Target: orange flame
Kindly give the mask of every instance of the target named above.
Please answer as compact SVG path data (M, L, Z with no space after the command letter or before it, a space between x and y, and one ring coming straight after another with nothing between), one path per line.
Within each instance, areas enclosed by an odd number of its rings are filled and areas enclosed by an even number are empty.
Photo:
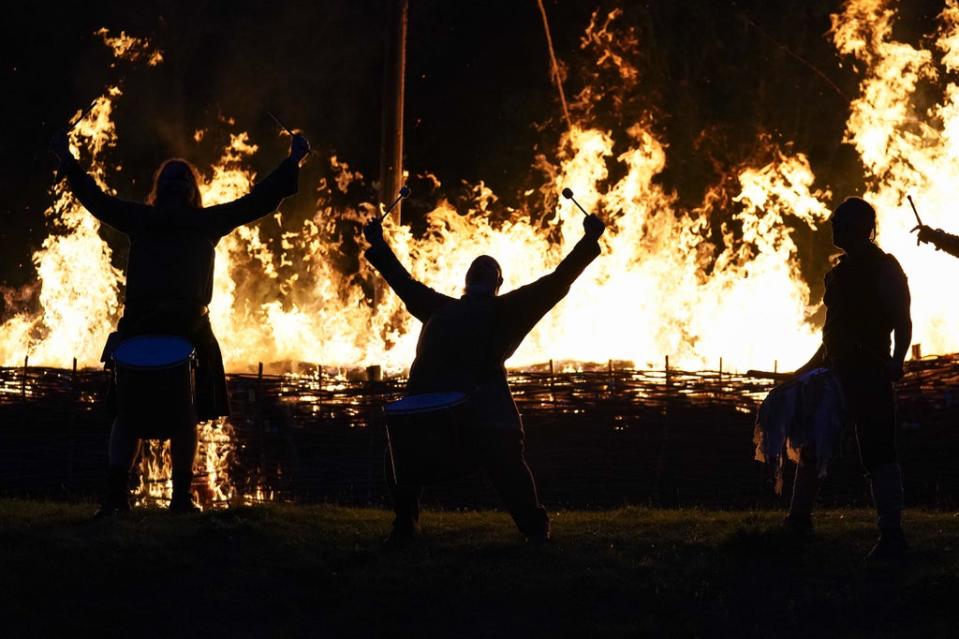
M864 197L877 207L879 244L898 258L910 280L915 343L921 343L925 354L940 354L959 350L959 339L951 328L959 312L959 301L943 293L941 284L959 276L959 260L917 244L909 232L916 221L904 197L911 193L926 224L959 231L950 216L959 175L959 85L952 81L941 82L942 96L938 103L921 112L913 105L923 80L944 80L959 70L959 3L948 0L940 17L933 50L896 41L892 34L896 16L887 0L854 0L847 3L843 12L833 16L833 37L839 52L852 57L864 67L859 96L852 104L845 140L855 146L867 171L869 190Z

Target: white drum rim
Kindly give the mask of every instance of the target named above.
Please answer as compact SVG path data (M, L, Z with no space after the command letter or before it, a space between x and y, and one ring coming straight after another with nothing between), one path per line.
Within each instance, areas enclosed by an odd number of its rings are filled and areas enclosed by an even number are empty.
M189 362L196 357L196 348L189 340L181 336L165 334L144 334L127 338L120 342L111 354L111 358L117 366L130 370L160 370L179 367ZM140 363L134 363L122 360L118 354L127 342L158 338L180 342L190 347L189 352L184 356L174 360L160 364L149 365Z
M464 393L457 391L449 391L451 392L431 393L422 393L408 396L396 401L387 403L384 410L388 415L422 414L447 410L462 405L468 401L468 396ZM458 396L457 399L444 404L418 408L397 408L396 405L412 397L425 397L428 396Z

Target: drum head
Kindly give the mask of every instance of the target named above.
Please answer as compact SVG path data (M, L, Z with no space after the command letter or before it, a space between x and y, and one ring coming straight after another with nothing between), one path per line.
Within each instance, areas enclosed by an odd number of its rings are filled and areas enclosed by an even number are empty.
M466 394L459 392L447 392L445 393L435 393L412 395L386 405L385 410L387 414L400 414L426 412L443 409L463 403L466 399Z
M127 339L120 343L114 351L114 358L121 365L132 367L155 368L169 366L182 362L190 357L194 351L193 345L184 338L166 335L144 335Z

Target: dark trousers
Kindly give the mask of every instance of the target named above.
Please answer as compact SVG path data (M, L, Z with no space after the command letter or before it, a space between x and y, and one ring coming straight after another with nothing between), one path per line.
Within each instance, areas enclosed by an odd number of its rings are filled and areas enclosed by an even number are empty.
M521 533L528 536L542 535L549 530L549 520L546 510L539 502L534 480L525 458L525 441L522 431L505 431L470 429L466 434L468 449L472 452L474 464L484 470L513 519ZM407 529L417 526L419 517L419 504L422 487L413 485L397 485L394 481L388 450L386 464L386 476L394 507L395 515L394 528Z
M868 473L880 466L897 462L896 441L896 405L894 391L887 369L879 363L854 359L850 361L838 361L833 366L840 379L849 412L854 422L861 463Z

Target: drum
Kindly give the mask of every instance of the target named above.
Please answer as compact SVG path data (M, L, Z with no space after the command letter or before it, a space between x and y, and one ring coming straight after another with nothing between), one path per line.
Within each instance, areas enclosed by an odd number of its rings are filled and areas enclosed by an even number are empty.
M386 429L394 479L398 485L423 485L467 476L473 472L475 465L471 460L470 452L466 447L463 435L471 420L471 406L465 394L458 392L415 395L387 404L385 411Z
M143 335L127 339L118 344L112 354L115 379L118 418L139 437L153 439L167 439L186 427L196 423L195 393L195 373L196 361L194 347L190 342L180 337L164 335Z

